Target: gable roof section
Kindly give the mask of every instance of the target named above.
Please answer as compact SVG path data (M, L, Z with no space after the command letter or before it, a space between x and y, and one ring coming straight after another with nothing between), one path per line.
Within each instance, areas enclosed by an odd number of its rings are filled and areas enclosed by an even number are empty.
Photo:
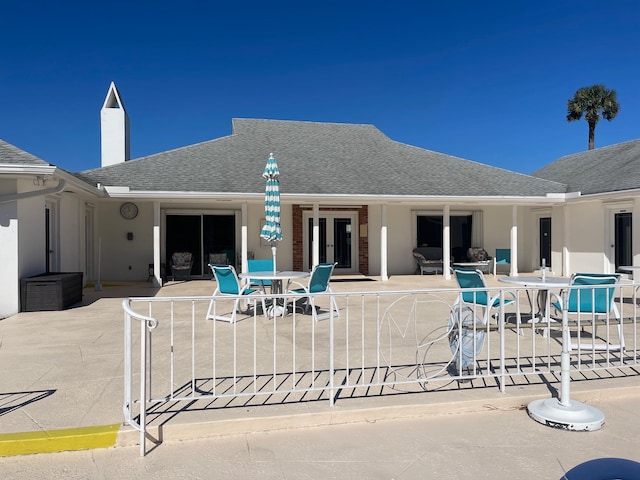
M620 191L640 188L640 140L632 141L565 156L536 171L532 175L541 178L557 181L568 185L568 191L589 194Z
M48 166L51 164L1 139L0 140L0 164L21 165Z
M564 193L567 187L559 183L529 176L393 141L372 125L249 119L234 119L232 135L102 168L79 172L81 178L108 186L128 186L134 191L214 192L237 193L263 193L265 184L261 174L270 152L276 157L281 173L281 193L286 194L329 195L458 196L543 196L549 193Z

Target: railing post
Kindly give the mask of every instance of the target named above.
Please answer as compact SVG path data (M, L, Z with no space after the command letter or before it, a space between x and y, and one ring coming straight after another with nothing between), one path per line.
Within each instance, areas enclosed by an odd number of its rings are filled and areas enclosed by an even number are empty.
M498 324L499 322L500 353L500 392L505 394L505 335L504 312L504 291L502 288L499 293L500 299L500 306Z
M124 376L125 380L124 401L123 407L125 419L128 423L139 431L140 456L146 455L146 414L147 370L147 344L150 332L157 327L158 322L155 318L138 314L131 309L129 298L123 300L122 304L125 315L125 329ZM133 348L131 338L132 333L131 326L131 318L133 317L140 321L140 397L139 401L140 405L140 420L138 424L133 420L132 413L132 409L133 401L131 397L131 385L133 376L132 369L132 350Z
M140 325L140 398L140 436L139 440L140 448L140 456L144 456L146 452L146 382L147 378L146 361L146 349L147 343L146 322L141 322Z
M333 298L331 295L329 298L329 308L330 314L329 319L330 323L329 328L329 380L330 402L330 406L333 407L335 402L334 396L335 394L334 387L335 389L334 352L334 321Z

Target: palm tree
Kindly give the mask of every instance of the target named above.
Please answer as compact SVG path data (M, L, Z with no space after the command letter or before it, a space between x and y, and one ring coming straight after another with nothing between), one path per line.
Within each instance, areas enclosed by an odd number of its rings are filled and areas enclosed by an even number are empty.
M617 114L620 108L615 90L608 90L602 83L588 87L583 87L577 90L573 98L568 100L568 106L567 121L581 120L583 113L588 124L589 130L588 149L592 150L594 146L595 127L600 119L600 113L605 120L611 121Z

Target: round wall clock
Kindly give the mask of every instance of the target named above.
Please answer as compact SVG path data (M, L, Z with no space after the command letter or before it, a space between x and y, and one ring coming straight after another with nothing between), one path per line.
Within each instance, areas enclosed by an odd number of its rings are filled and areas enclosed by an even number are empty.
M134 219L138 214L138 208L136 204L131 202L126 202L121 205L120 209L120 213L123 218L128 219Z

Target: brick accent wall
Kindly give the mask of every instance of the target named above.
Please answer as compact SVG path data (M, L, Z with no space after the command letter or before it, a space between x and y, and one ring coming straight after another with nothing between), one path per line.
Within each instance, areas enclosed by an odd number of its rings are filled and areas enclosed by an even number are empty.
M320 207L320 213L329 211L333 212L346 211L351 212L356 211L358 219L357 229L355 233L358 237L359 273L365 275L369 275L368 248L368 237L361 237L359 234L361 230L360 225L368 225L368 206L364 206L355 208L334 208L330 207L324 208ZM292 213L293 217L293 270L305 270L303 263L304 254L303 231L304 227L303 222L303 211L312 211L312 207L302 207L299 205L293 205Z

